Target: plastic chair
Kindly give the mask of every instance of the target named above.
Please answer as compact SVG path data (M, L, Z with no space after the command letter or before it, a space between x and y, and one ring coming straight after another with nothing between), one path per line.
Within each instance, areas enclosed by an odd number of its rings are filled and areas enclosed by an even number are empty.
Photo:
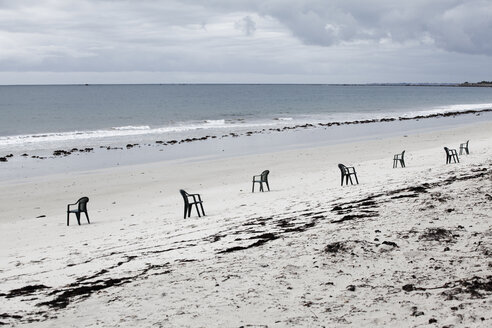
M452 159L456 164L458 162L459 164L459 160L458 155L456 149L450 149L446 147L444 147L444 149L446 153L446 164L450 164Z
M183 198L184 202L184 218L186 219L187 216L190 217L193 204L194 205L195 205L196 210L199 217L201 217L200 212L198 205L199 203L202 213L202 215L205 216L205 213L203 207L203 201L201 200L201 196L198 194L189 194L185 191L181 189L180 192Z
M359 184L357 176L357 174L354 167L346 167L346 166L342 164L338 164L338 166L341 172L341 186L343 186L344 178L345 180L346 185L348 185L348 181L350 180L350 182L353 186L353 182L351 176L353 175L355 178L357 184Z
M402 168L406 167L405 166L405 163L404 158L405 150L400 154L396 154L394 155L393 164L393 168L397 168L399 162Z
M252 188L252 192L254 192L255 183L259 183L260 185L260 191L262 192L264 191L263 187L263 183L265 183L267 187L268 191L270 191L268 180L269 170L265 170L259 175L254 175L252 180L253 184Z
M463 153L463 151L464 149L467 155L469 154L469 149L468 147L469 141L468 139L466 143L461 143L460 146L460 150L459 154L462 155Z
M80 225L80 219L81 213L85 213L85 215L89 224L90 224L90 222L87 210L87 204L90 198L86 197L81 197L76 203L67 205L67 226L69 226L69 217L70 213L74 213L75 214L77 219L78 225ZM71 206L76 206L77 204L77 209L70 209Z

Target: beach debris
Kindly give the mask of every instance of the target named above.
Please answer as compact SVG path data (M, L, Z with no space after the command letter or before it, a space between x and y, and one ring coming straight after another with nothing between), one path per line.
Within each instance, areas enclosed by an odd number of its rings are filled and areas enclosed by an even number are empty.
M12 319L19 320L23 318L21 315L14 315L16 314L11 315L7 313L0 313L0 318L3 319L7 319L11 318ZM9 324L1 321L0 322L0 326L3 325L7 325Z
M386 245L394 247L400 247L394 242L388 241L384 241L383 240L382 245Z
M344 243L342 242L336 242L326 245L324 251L328 253L337 253L344 250Z
M450 242L454 241L455 237L459 235L452 234L454 233L450 230L438 227L439 228L429 228L424 231L420 236L419 238L420 240L433 241L443 241Z
M259 239L259 240L252 244L245 246L236 246L217 252L221 254L233 252L247 249L260 246L270 241L274 240L278 238L278 236L272 233L266 233L261 235L252 237L249 239Z
M88 280L108 272L109 271L104 269L92 276L80 278L75 282L63 288L51 291L48 295L55 295L55 298L49 301L38 303L37 306L47 306L52 309L62 309L67 307L70 303L76 299L84 299L89 297L92 293L112 287L119 286L136 281L138 279L145 276L167 274L171 272L169 269L169 263L159 265L147 263L147 266L139 272L132 276L128 276L117 278L100 279L95 281L86 281Z
M442 289L449 289L442 292L441 294L448 300L458 299L458 295L463 294L469 294L471 298L476 298L480 299L484 298L492 293L492 274L484 278L475 276L471 278L466 279L462 279L446 283L444 285L435 287L416 287L412 284L406 284L401 289L407 292L418 291L422 291Z
M0 162L7 162L8 161L6 157L0 157Z
M35 218L44 218L47 216L45 215L40 215Z
M416 317L424 315L424 312L422 311L418 311L418 309L415 305L413 308L412 306L412 312L411 316L415 316Z
M6 298L10 298L24 296L33 294L41 290L47 289L51 288L50 287L40 284L38 285L27 285L27 286L11 290L8 294L5 295Z
M374 250L379 244L362 240L346 240L344 241L340 241L334 242L329 244L324 247L324 252L327 253L332 254L333 257L340 253L347 254L354 256L363 256L366 254L371 254L375 253Z
M354 220L355 219L371 217L375 217L379 215L378 212L368 212L370 213L351 214L343 216L341 219L336 220L332 220L331 223L340 223L346 221Z
M357 288L353 285L349 285L345 288L349 291L355 291L356 289Z
M53 153L54 156L67 156L71 154L71 152L70 151L60 150L55 150Z

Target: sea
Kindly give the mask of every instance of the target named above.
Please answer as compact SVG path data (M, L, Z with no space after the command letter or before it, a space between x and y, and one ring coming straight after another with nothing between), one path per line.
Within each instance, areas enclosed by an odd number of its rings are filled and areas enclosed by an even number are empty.
M70 171L169 159L215 157L281 149L316 143L341 142L357 138L403 133L407 130L442 128L450 125L492 119L491 113L450 118L430 119L426 123L411 121L400 122L398 118L453 112L492 109L492 88L441 86L375 85L326 85L214 84L154 84L150 85L58 85L0 86L0 157L12 154L8 161L15 164L0 164L8 168L0 177L30 176L26 172L39 172L34 174L46 174L52 164L36 165L40 167L47 166L44 170L23 169L32 166L29 161L39 163L40 159L59 158L51 154L56 150L93 148L92 153L99 153L98 160L88 159L82 164L74 164L81 161L82 155L76 160L66 160ZM357 126L335 127L331 129L311 129L307 132L285 134L273 132L289 127L332 122L350 122L394 117L397 121L392 124L368 124ZM170 140L177 140L207 138L190 146L176 146L156 149ZM107 149L132 149L132 153L126 152L121 156ZM262 133L270 136L261 138Z

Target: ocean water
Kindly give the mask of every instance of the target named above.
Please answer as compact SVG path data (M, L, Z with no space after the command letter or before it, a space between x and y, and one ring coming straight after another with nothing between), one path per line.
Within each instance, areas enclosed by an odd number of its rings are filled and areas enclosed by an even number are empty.
M166 140L280 127L299 124L367 119L376 118L410 116L474 109L492 108L492 88L467 88L432 86L347 86L325 85L76 85L63 86L0 86L0 153L15 152L104 144L113 145L162 139Z
M492 120L492 112L417 120L397 120L403 117L492 108L492 88L467 88L432 86L346 86L324 85L76 85L70 86L0 86L0 157L13 154L6 162L0 162L0 181L17 181L28 178L53 174L169 160L192 161L354 141L445 128L449 126ZM317 123L342 122L396 117L396 121L323 127ZM54 156L53 151L74 149L93 148L90 152L73 151L69 156ZM204 140L167 145L155 142L208 137ZM284 128L312 123L315 127L283 130ZM136 146L127 148L128 143Z

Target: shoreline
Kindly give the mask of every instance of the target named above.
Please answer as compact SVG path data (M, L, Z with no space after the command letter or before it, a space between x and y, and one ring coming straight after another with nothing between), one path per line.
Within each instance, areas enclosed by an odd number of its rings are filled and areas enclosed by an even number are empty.
M333 326L393 326L396 321L412 327L434 322L477 327L490 325L491 302L489 252L492 246L491 224L492 202L491 122L395 137L194 162L160 162L40 177L0 189L0 253L2 260L0 295L3 306L0 322L16 325L41 327L75 325L88 327L103 326L225 326L260 325L293 327L325 324ZM207 216L183 220L179 187L202 195ZM89 196L90 225L84 222L79 227L73 218L66 227L65 206L83 195ZM443 146L456 148L469 137L471 153L455 164L445 165ZM360 184L341 187L337 162L356 167ZM270 192L251 193L251 177L264 169L270 169ZM392 169L392 156L406 149L407 168ZM112 316L94 309L106 307Z
M349 121L337 121L322 123L323 122L291 125L286 125L282 127L274 128L265 128L258 130L252 129L249 131L240 133L230 132L220 135L209 135L194 137L184 138L180 140L173 139L169 140L155 140L153 143L164 146L168 146L219 138L250 136L267 132L281 132L304 129L313 128L337 126L356 125L391 122L398 121L406 121L438 118L445 117L455 117L465 115L488 113L492 112L492 109L482 109L480 110L450 111L451 112L438 113L423 115L418 115L407 117L403 116L397 117L388 117L377 119L378 118ZM111 150L117 150L130 149L137 146L143 146L146 144L132 143L128 143L125 145L120 145L116 146L112 145L107 146L103 145L93 145L89 147L81 147L83 148L72 147L69 149L57 149L52 152L51 158L68 156L74 153L87 152L91 152L96 148ZM36 159L46 159L48 156L24 153L19 156ZM9 153L0 157L0 162L6 162L15 155ZM145 145L150 146L150 144Z
M168 162L194 162L282 151L350 143L357 141L371 140L470 126L477 124L486 124L492 121L492 111L487 111L460 115L450 114L445 117L433 115L429 118L415 117L410 119L374 121L373 120L362 123L358 121L327 123L319 123L319 125L301 125L297 127L285 127L281 129L266 129L255 131L215 135L205 137L166 141L151 139L151 142L133 143L122 147L118 145L107 145L94 146L94 144L66 150L54 148L49 155L14 156L6 158L6 162L1 163L0 179L2 183L28 180L40 176L48 176L56 172L61 173L80 172L138 164Z

